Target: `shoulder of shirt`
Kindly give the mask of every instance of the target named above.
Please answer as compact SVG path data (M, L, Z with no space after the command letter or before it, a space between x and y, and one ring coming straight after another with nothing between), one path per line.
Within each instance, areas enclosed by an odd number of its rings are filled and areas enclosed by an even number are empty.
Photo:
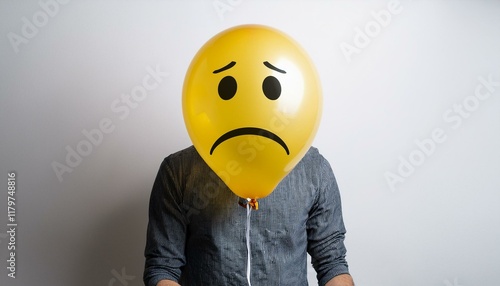
M164 163L172 163L189 162L193 163L199 160L202 160L200 155L199 154L196 150L194 146L190 146L186 148L175 152L171 154L164 158Z
M185 148L170 154L164 159L173 159L178 157L191 156L196 155L198 154L194 146L192 145L190 146Z
M315 173L321 174L323 175L328 174L332 172L332 168L330 163L320 152L316 147L311 146L310 148L304 157L301 161L303 167L310 169L309 171Z
M306 155L309 156L316 156L320 155L321 156L318 149L316 147L312 146L311 146L307 152Z
M328 163L326 159L319 151L316 147L312 146L311 146L304 156L302 160L303 162L308 163L314 162L323 164L324 163Z

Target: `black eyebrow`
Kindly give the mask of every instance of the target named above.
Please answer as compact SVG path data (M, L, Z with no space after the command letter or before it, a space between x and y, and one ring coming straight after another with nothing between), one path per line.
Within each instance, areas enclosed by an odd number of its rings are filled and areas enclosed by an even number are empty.
M274 66L267 61L266 61L262 63L264 64L264 65L270 69L274 70L281 73L286 74L286 71L285 71Z
M232 68L236 63L235 61L231 61L230 63L223 67L219 69L213 71L214 74L219 73L225 70Z

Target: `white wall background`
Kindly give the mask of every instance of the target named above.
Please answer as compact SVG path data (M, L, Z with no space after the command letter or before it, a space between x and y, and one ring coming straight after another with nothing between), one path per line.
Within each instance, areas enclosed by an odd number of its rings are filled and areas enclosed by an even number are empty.
M241 0L199 1L10 1L0 1L0 254L0 285L116 285L142 285L143 255L149 193L162 158L191 144L183 123L180 101L183 78L191 58L206 40L223 29L242 23L266 24L283 30L301 43L316 63L324 88L324 114L319 132L314 143L332 164L341 189L347 234L348 260L357 285L380 286L424 285L435 286L500 286L500 150L500 1L259 1ZM7 276L7 173L17 171L17 271L15 280ZM142 85L149 68L161 70L158 85L139 101L132 101L128 107L121 97ZM89 150L84 133L107 123L108 133ZM86 150L87 156L69 166L66 160L68 148ZM58 178L52 166L56 161L69 169ZM392 189L386 179L386 171L401 177ZM377 22L381 10L388 10L392 18ZM366 29L370 35L364 38L359 34ZM350 45L351 55L341 51Z

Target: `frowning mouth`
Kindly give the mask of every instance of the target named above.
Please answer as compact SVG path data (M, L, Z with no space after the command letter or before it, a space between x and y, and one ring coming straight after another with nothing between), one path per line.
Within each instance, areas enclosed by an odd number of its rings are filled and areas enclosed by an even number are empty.
M281 145L289 156L289 150L285 142L277 135L270 131L261 128L251 127L244 127L242 128L234 129L224 134L217 139L214 143L210 151L210 156L214 152L215 148L223 142L234 137L245 135L255 135L265 137L270 139Z

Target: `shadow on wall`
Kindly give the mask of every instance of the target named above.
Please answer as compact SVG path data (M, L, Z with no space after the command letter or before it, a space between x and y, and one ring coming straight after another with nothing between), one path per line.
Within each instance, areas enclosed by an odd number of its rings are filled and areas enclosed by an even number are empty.
M146 239L147 217L147 211L149 200L150 189L136 193L141 195L130 201L117 207L112 211L110 216L101 218L99 222L95 224L95 227L89 229L88 242L82 249L79 264L83 267L75 277L80 277L73 285L78 286L100 285L111 286L128 286L143 285L142 279L142 275L144 267L144 257L143 253Z

